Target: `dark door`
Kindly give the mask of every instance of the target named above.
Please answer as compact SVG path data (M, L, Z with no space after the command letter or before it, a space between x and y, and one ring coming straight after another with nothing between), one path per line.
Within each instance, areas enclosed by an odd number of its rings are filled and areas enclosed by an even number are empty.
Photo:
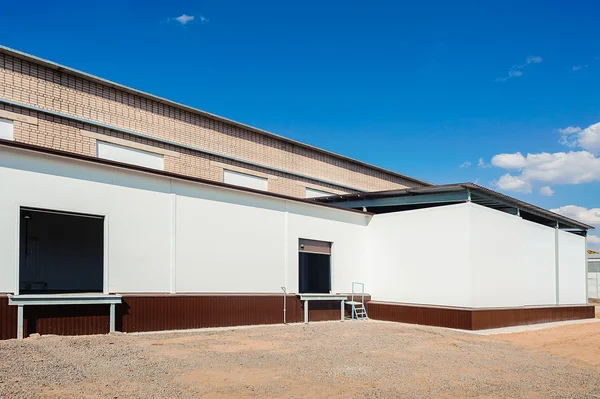
M331 287L331 269L330 264L331 256L328 254L301 252L299 254L299 293L330 293Z

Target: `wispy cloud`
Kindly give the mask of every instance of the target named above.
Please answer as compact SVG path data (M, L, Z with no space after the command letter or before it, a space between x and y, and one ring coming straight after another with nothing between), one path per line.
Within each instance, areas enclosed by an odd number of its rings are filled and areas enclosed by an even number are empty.
M186 14L183 14L179 16L172 19L178 22L182 25L185 25L195 19L195 16L191 16Z
M489 168L493 165L487 164L486 164L483 158L479 158L478 163L478 167L483 168Z
M573 72L579 71L583 69L588 67L588 66L586 63L585 65L581 65L573 66L571 70Z
M543 60L543 58L539 56L528 56L523 64L517 64L512 66L507 73L507 76L496 79L496 82L503 82L515 77L521 77L523 74L523 69L527 67L528 65L541 63Z
M571 148L576 147L580 147L588 151L596 154L600 153L600 121L583 129L577 126L570 126L558 130L561 136L559 143Z
M540 194L544 196L553 196L555 192L554 191L550 186L544 186L539 189Z
M460 166L460 168L467 168L471 166L471 162L467 161L463 162Z
M581 127L569 126L568 127L559 129L557 130L562 134L570 134L577 133L581 131Z
M178 23L183 26L185 26L192 22L192 21L196 21L202 24L208 23L209 19L203 16L199 16L197 17L193 15L182 14L181 16L167 18L166 22L168 23L173 21Z

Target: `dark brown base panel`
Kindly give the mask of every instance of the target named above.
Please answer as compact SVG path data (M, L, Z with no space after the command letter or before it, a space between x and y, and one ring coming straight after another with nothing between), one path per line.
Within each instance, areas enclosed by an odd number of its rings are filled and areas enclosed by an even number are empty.
M150 294L148 295L123 295L123 304L116 307L116 330L126 332L139 332L247 325L272 324L283 324L283 295L186 295ZM109 332L109 305L64 305L60 306L24 306L24 337L33 333L65 335L105 334ZM7 296L0 296L0 339L16 338L17 307L8 305ZM309 307L309 321L340 320L340 301L320 302L312 301ZM286 295L286 318L288 323L304 322L303 304L296 295ZM350 307L346 306L346 316L350 316ZM366 296L365 301L370 300L370 296Z
M493 308L481 309L461 308L378 302L368 302L367 307L368 314L371 319L444 327L468 330L476 330L561 321L594 318L595 314L594 306L588 305L509 308L501 309Z
M154 331L283 323L283 297L279 295L195 295L141 294L123 296L123 304L117 306L116 331L131 332ZM473 330L567 320L595 318L593 305L491 309L474 309L377 302L368 302L367 308L370 319ZM24 337L33 333L65 335L105 334L109 332L109 305L65 305L61 306L24 306ZM16 338L17 307L8 305L7 296L0 296L0 339ZM339 301L323 302L312 301L309 308L309 321L340 320ZM303 305L297 296L289 294L286 298L287 323L303 322ZM345 315L350 316L348 306ZM364 300L371 300L369 295Z

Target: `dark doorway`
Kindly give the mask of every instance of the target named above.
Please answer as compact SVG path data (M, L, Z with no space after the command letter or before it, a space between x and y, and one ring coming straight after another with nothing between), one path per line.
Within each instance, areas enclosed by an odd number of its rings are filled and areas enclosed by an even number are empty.
M329 294L331 289L331 275L330 260L331 256L327 254L321 254L301 252L299 254L299 278L300 284L299 289L300 293L324 293Z
M104 218L100 216L75 214L48 210L22 208L20 214L20 233L19 293L23 294L54 293L103 292L104 248Z

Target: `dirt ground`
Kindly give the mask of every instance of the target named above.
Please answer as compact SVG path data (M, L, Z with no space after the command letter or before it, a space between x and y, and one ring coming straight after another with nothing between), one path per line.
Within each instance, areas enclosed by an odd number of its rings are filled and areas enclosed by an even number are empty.
M347 321L202 331L198 332L72 337L49 336L35 339L0 341L0 398L319 398L447 398L466 397L489 398L579 398L600 397L600 323L570 325L513 334L484 336L444 329L373 321Z

